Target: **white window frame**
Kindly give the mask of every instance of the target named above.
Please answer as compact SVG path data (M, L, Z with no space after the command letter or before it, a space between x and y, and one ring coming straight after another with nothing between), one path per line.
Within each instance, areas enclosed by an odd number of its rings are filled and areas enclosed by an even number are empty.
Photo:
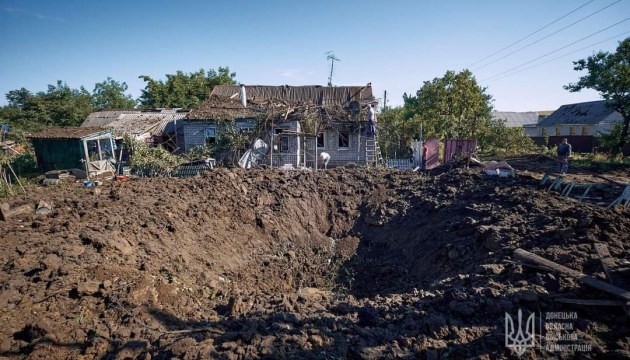
M350 149L350 131L339 131L338 132L337 146L338 150L346 150ZM345 133L347 133L347 146L340 146L341 134L342 132Z
M254 132L255 131L255 127L251 126L242 126L244 127L239 127L239 135L248 135Z
M280 153L288 153L290 152L289 147L290 149L289 142L289 135L285 134L281 134L288 129L280 128L275 128L274 131L275 136L280 138L279 139L279 144L278 149Z
M215 127L206 127L204 130L204 144L206 145L210 145L216 143L217 139L217 128ZM208 141L209 138L214 138L214 142L210 143Z
M322 149L326 148L327 142L326 138L326 134L325 132L321 132L322 138L323 146L319 146L319 134L316 138L316 145L317 149Z

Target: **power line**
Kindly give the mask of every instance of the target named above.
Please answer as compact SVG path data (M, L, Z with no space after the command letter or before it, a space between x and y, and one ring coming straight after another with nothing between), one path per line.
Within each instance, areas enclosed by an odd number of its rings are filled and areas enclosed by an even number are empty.
M550 23L539 29L520 39L503 48L488 56L487 56L480 60L468 66L470 68L475 65L493 56L498 54L507 49L532 36L561 20L596 0L591 0L586 3L566 14Z
M630 20L630 17L629 17L601 30L598 31L580 39L560 48L557 49L540 56L530 61L524 63L513 68L496 75L487 78L480 81L488 81L522 67L540 59L547 56L557 52L577 43L589 38L611 28L624 22Z
M592 48L592 47L611 40L630 33L630 30L625 32L617 35L598 42L582 48L543 62L526 68L504 76L499 77L489 81L497 81L502 79L522 72L548 63L584 50Z
M525 46L518 49L508 54L493 61L473 70L478 70L495 63L520 51L533 45L554 35L582 21L610 7L620 2L622 0L617 0L617 1L609 5L574 22L546 36Z

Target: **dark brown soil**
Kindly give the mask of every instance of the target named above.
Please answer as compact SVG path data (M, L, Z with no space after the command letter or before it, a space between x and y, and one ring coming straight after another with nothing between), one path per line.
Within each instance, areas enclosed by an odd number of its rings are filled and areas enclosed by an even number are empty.
M588 203L564 199L537 184L542 174L528 167L515 178L488 177L474 170L435 171L430 176L411 172L339 168L315 173L260 170L219 169L193 179L133 179L128 182L107 182L95 191L73 183L29 189L28 194L7 200L11 207L45 201L54 207L48 215L20 215L0 223L0 323L0 357L30 359L248 359L303 358L307 359L468 358L491 359L516 356L505 345L504 313L561 311L578 313L574 331L580 342L593 346L588 353L551 352L542 347L526 352L521 358L630 358L630 319L621 306L586 306L560 303L559 298L621 300L613 295L582 285L574 279L514 262L513 251L519 247L604 281L609 281L592 244L605 242L616 266L611 275L616 285L630 290L630 212L620 207L608 210L595 202L608 203L622 191L608 183L595 187Z

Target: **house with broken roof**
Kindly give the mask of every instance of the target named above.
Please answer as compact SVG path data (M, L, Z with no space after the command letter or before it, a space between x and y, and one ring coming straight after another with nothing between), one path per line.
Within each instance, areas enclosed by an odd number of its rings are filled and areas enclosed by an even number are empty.
M549 138L549 146L557 145L563 138L567 138L572 145L574 151L581 152L591 152L597 145L597 136L603 134L608 134L616 123L624 121L622 115L618 112L607 106L604 100L563 105L546 118L539 122L536 127L537 135L541 139Z
M189 151L197 147L217 144L226 133L252 134L249 138L251 147L254 139L260 139L265 143L264 154L257 163L278 166L290 164L295 167L314 167L319 153L326 152L331 155L330 166L337 166L352 162L360 164L366 162L366 134L367 130L366 105L374 102L371 85L362 86L339 86L335 87L313 86L216 86L207 100L189 114L187 120L183 123L184 143L185 150Z
M135 139L140 141L144 141L150 144L161 144L172 151L176 150L183 135L178 131L181 127L181 122L188 114L190 110L174 109L101 109L90 114L81 125L81 127L102 127L112 129L116 137L121 138L125 136L130 136Z
M516 112L494 111L491 113L492 119L503 120L506 126L514 128L523 128L524 134L528 136L537 136L536 128L538 123L547 116L551 112Z
M86 172L91 176L107 173L113 175L114 171L113 164L115 160L113 151L114 147L114 139L111 129L92 127L65 127L63 128L49 128L45 130L28 136L33 144L39 171L44 172L55 170L71 170L75 169L81 172Z

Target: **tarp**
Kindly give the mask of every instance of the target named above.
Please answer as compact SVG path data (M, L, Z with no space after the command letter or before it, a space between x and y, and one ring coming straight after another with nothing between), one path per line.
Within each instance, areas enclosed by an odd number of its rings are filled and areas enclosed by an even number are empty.
M256 165L260 160L267 152L269 150L269 146L261 139L257 139L251 148L247 150L244 154L240 159L238 163L241 168L249 169Z

